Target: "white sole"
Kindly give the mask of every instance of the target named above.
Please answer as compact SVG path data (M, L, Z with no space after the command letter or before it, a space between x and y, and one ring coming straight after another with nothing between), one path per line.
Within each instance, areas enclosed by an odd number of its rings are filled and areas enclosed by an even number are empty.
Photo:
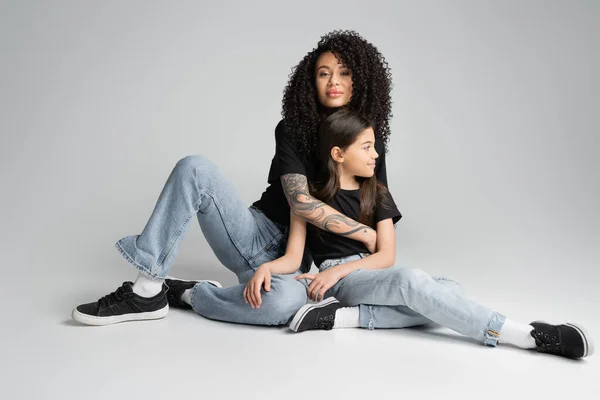
M186 279L182 279L170 276L166 276L165 280L166 279L181 281L196 282L200 283L205 282L207 282L219 288L222 288L222 286L220 282L212 280L196 280L192 279L188 280Z
M338 302L339 304L339 301L333 297L330 297L320 302L315 304L307 304L300 308L289 325L290 329L296 333L301 323L308 312L313 309L317 308L321 308L333 303Z
M166 304L163 308L152 312L134 313L119 315L105 317L101 317L89 315L80 312L76 309L73 310L72 317L74 320L86 325L101 326L130 321L151 320L164 318L168 313L170 307Z

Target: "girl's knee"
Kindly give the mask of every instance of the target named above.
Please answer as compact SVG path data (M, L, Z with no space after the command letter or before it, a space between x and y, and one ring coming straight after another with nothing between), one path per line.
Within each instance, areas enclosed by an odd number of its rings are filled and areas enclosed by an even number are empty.
M462 286L457 282L451 279L445 277L435 276L437 277L433 277L436 282L450 288L463 295L467 294L466 293L466 292Z
M413 268L397 268L396 271L396 275L398 279L407 282L420 281L431 277L428 274L422 270Z

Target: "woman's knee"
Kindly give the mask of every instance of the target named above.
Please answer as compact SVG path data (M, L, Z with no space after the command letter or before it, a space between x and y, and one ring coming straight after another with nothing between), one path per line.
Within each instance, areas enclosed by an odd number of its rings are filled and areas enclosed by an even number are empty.
M187 177L190 173L197 171L208 171L215 170L216 166L209 159L202 155L197 154L195 155L189 155L179 160L176 164L174 168L174 172Z
M169 178L169 182L180 186L189 187L194 191L198 188L216 188L222 181L222 177L217 167L208 159L201 155L189 155L178 161L173 170Z

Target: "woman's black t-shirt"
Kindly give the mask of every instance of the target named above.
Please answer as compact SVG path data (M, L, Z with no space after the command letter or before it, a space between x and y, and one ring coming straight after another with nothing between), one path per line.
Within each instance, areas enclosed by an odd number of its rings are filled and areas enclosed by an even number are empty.
M322 230L316 227L311 224L307 224L307 240L306 245L313 257L315 263L318 267L323 261L368 252L366 246L361 242L339 235ZM360 189L352 190L345 190L341 189L327 204L343 214L358 222L360 215ZM395 225L402 217L390 193L384 196L386 196L385 206L378 205L375 211L373 229L379 221L391 218Z
M275 154L272 160L267 181L269 185L263 193L260 199L253 203L252 205L260 210L269 218L273 221L289 227L289 217L290 209L280 181L281 176L287 174L300 174L306 176L309 183L314 183L316 178L318 164L315 155L303 156L294 144L289 136L285 134L284 122L282 119L278 124L275 130L275 141L276 143ZM379 155L376 161L375 173L379 182L387 186L387 180L384 145L381 140L376 140L375 145L375 149Z

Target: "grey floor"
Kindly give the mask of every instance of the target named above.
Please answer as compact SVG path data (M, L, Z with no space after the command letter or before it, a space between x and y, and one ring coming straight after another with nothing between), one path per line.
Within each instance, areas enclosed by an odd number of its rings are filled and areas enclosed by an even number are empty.
M79 302L95 300L125 279L132 279L136 274L114 251L98 258L114 261L107 265L91 256L87 265L66 265L55 260L29 266L29 271L17 273L14 280L3 282L2 291L8 300L2 329L3 357L2 391L12 399L79 399L134 398L157 399L197 397L202 398L364 398L396 398L409 395L470 399L539 398L557 398L571 396L587 399L599 389L598 378L600 371L597 354L583 361L573 361L509 347L487 348L441 327L372 331L352 329L294 334L286 328L254 327L212 321L189 312L172 310L164 320L121 324L107 327L82 327L70 319L70 309ZM597 336L600 324L595 307L600 300L592 282L577 282L578 297L573 295L573 281L560 284L554 279L541 276L538 282L524 282L515 277L498 276L494 283L472 279L463 283L472 296L522 322L539 318L554 321L578 321ZM172 272L181 277L218 279L227 285L235 282L231 273L217 268L213 261L206 261L204 266L184 262L173 267ZM193 253L189 239L182 252Z

